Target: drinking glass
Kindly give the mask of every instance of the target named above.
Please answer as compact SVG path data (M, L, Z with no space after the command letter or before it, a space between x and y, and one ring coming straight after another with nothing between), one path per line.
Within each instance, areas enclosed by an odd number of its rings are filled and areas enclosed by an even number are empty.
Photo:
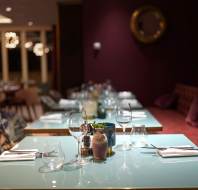
M44 150L42 154L42 160L44 164L44 165L39 168L39 170L41 173L45 173L54 171L59 170L61 169L63 165L65 160L65 156L61 146L61 144L60 142L56 143L50 142L46 142L44 145Z
M145 125L141 125L139 126L133 126L131 130L130 137L131 135L131 143L132 147L141 147L146 146L148 145L147 140L147 133Z
M117 100L114 94L110 93L112 94L110 94L104 98L103 103L103 105L106 111L108 119L109 118L111 118L112 114L112 112L116 109L117 105Z
M121 126L123 131L123 135L126 135L126 129L128 125L129 127L130 122L131 124L132 118L132 111L130 110L126 110L122 108L117 108L116 115L116 119L117 123ZM129 142L127 142L127 137L125 136L123 136L124 141L121 147L121 150L129 150L130 148Z
M78 153L76 158L71 162L70 163L71 166L75 168L75 167L78 168L78 167L86 164L87 162L86 160L81 157L81 145L80 147L83 138L86 133L87 133L87 129L86 125L83 125L85 122L82 116L82 113L76 112L72 112L70 116L68 126L70 134L74 137L77 142L78 148Z

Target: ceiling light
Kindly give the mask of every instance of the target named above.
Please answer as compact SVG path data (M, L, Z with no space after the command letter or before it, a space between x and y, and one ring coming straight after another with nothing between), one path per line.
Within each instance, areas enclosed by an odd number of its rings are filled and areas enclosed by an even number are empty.
M11 12L12 11L12 7L6 7L5 11L6 9L6 12Z
M32 26L33 24L32 20L31 22L30 20L28 23L28 26Z
M12 19L9 18L0 14L0 24L7 24L12 23Z

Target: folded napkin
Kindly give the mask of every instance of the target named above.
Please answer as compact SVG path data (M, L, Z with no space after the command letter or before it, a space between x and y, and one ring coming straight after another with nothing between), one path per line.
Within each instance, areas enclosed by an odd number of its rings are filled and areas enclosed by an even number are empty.
M76 100L64 99L60 99L59 104L61 107L70 108L76 108L77 106L77 101Z
M118 98L123 99L134 98L133 94L129 91L120 91L122 92L118 92Z
M0 161L20 161L31 160L35 160L36 158L36 153L39 151L36 149L33 149L29 150L18 150L4 151L0 156Z
M64 115L61 113L55 113L51 114L48 114L40 117L40 121L48 122L57 123L62 123L64 120Z
M121 100L120 104L122 108L126 109L130 109L129 104L130 104L132 108L140 108L143 106L136 100L138 99L124 99L122 100Z
M168 149L161 150L157 150L157 153L161 156L165 158L174 157L178 157L193 156L198 156L198 150L192 150L177 148L166 148Z
M146 118L147 116L145 112L143 111L135 111L137 112L132 112L132 117L142 118Z

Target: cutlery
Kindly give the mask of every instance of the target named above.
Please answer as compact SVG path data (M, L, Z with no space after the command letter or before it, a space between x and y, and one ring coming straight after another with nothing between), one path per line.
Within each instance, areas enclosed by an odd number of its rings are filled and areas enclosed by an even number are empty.
M184 146L186 145L182 146L172 146L162 147L158 147L152 144L149 144L152 146L145 146L140 148L153 149L164 150L170 148L180 149L187 150L198 150L198 148L191 146L188 145Z
M147 148L152 148L150 149L154 148L152 149L164 150L170 148L180 149L185 150L198 150L198 148L196 148L192 146L187 145L185 146L176 146L162 147L158 147L152 144L149 144L152 146ZM143 147L146 148L148 147Z
M58 153L54 150L47 152L40 152L36 151L38 152L27 150L22 151L24 150L10 150L7 152L3 154L6 155L22 155L35 154L36 156L36 158L42 158L43 156L43 155L47 157L56 157L56 153Z

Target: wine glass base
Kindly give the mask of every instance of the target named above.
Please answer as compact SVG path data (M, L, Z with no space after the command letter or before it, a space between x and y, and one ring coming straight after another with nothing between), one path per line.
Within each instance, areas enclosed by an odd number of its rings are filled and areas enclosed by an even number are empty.
M50 168L49 166L45 165L43 167L42 165L39 169L39 172L42 173L46 173L55 172L61 170L62 166L57 168Z
M84 159L75 159L77 160L73 160L67 163L63 164L63 170L68 171L69 171L82 168L82 167L88 163L88 160Z

